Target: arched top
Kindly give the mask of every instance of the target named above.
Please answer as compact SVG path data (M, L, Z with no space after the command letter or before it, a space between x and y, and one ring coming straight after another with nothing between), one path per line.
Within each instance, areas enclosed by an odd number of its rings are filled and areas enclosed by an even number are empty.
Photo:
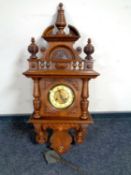
M70 25L68 25L69 30L69 34L73 36L75 36L79 38L80 37L80 33L78 31L74 26Z
M71 62L74 58L74 54L73 54L72 50L65 46L61 45L59 46L57 46L52 49L49 54L49 60L53 61L53 62L57 61L56 62L60 61L64 62L63 61L67 62Z
M42 35L42 37L47 36L49 36L53 34L54 25L49 25L51 26L48 26L45 30Z

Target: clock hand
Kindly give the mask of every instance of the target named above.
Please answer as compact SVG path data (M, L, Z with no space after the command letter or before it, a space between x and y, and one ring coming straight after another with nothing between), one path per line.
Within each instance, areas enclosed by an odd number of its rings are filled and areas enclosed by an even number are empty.
M66 102L67 98L64 98L60 89L59 91L58 89L60 97L64 103Z

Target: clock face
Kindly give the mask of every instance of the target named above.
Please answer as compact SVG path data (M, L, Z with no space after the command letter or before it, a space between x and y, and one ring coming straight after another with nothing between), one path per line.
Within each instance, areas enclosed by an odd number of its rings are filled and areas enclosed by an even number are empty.
M58 109L64 109L68 107L73 103L74 99L74 94L73 90L69 87L65 85L56 85L56 86L52 88L49 92L49 100L52 105L53 106Z

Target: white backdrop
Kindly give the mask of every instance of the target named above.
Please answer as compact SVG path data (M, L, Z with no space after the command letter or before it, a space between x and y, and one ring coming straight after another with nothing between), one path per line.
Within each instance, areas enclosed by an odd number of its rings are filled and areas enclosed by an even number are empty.
M75 45L84 47L88 37L92 38L95 48L95 52L93 55L95 59L95 70L99 72L101 76L94 80L91 80L90 85L90 111L131 111L131 0L65 0L61 0L64 4L64 6L67 22L76 27L79 31L81 35L81 39ZM32 112L32 81L23 76L22 72L28 68L27 59L29 55L27 51L27 46L29 45L31 36L35 36L36 40L38 41L44 29L54 21L54 17L56 12L56 8L60 1L58 0L4 0L0 0L0 114L11 114L28 113ZM86 55L82 54L83 58Z

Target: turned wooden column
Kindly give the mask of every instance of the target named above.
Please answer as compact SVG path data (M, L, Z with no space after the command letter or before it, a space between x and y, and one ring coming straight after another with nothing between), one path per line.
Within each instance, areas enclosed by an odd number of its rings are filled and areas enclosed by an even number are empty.
M87 79L83 79L82 95L81 108L82 112L81 119L87 119L88 117L88 107L89 101L86 99L89 97L88 88L88 80Z
M39 100L40 96L39 81L39 79L38 78L34 78L34 85L33 94L34 98L33 102L34 108L34 112L33 117L36 118L40 118L40 98Z

